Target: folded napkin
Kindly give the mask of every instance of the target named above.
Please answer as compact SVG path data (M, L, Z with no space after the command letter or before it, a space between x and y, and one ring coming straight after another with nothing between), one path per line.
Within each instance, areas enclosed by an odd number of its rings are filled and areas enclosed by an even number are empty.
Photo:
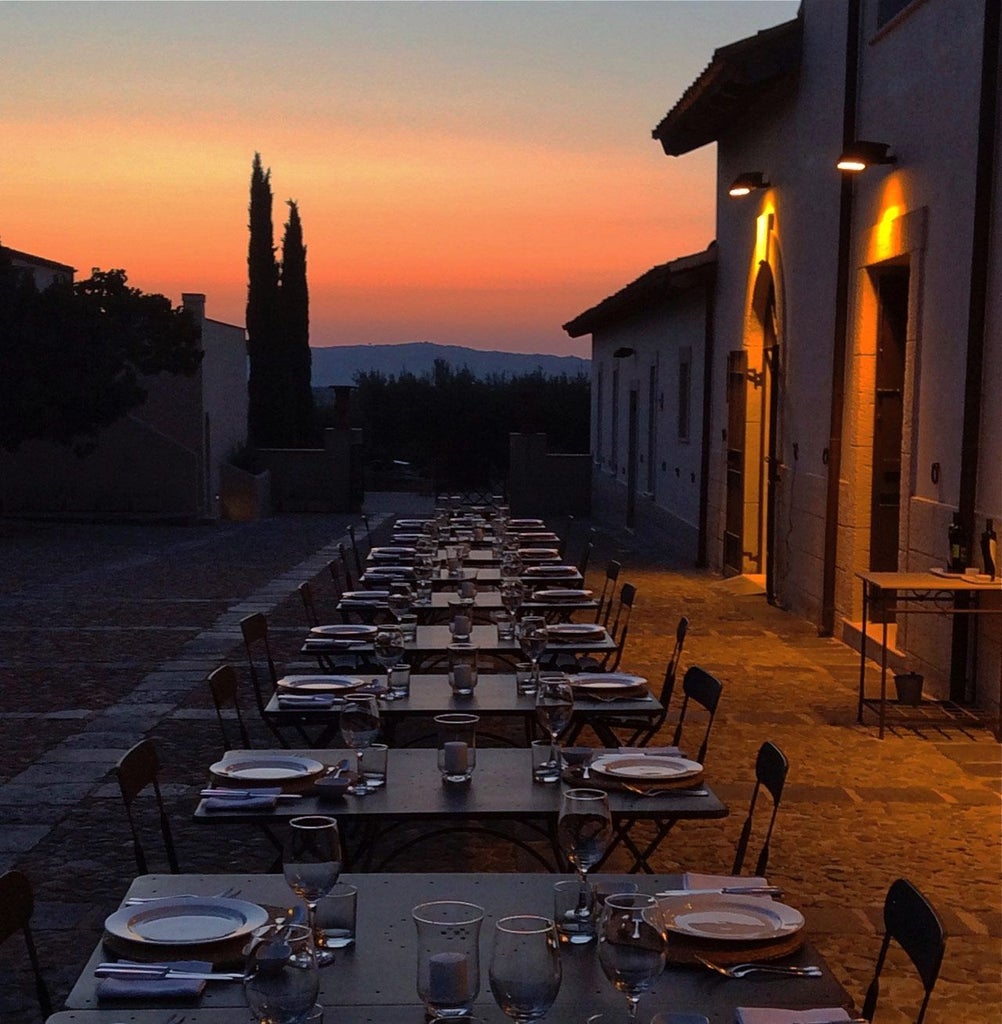
M203 808L207 811L252 811L273 809L277 805L279 796L282 791L278 788L262 788L251 791L237 791L232 795L208 797L204 799ZM199 970L212 969L208 968L182 968L189 970ZM126 982L131 985L132 981Z
M334 707L335 703L340 703L340 699L331 694L285 694L279 693L276 698L279 707L288 708L315 708L328 709Z
M737 1024L825 1024L832 1021L850 1021L850 1015L843 1008L818 1008L795 1010L758 1007L751 1008L738 1007L736 1011Z
M207 982L203 980L190 980L171 978L101 978L96 988L97 1001L124 999L147 999L196 998L201 995ZM179 970L197 972L210 972L213 967L212 962L196 961L179 961L170 963L171 967Z
M766 878L760 877L707 874L695 872L685 872L683 876L682 887L686 889L706 889L740 887L763 887L769 884Z

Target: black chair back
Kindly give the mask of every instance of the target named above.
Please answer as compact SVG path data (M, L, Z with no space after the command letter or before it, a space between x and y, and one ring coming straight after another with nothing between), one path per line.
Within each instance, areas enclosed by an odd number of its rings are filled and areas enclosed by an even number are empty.
M601 592L599 598L595 621L607 626L614 600L615 592L615 586L621 570L621 563L616 560L610 560L607 564Z
M224 714L226 710L234 710L239 736L243 749L251 749L252 746L238 699L239 681L238 673L232 665L224 664L211 672L208 677L208 681L225 750L231 749L238 745L231 741Z
M280 731L265 714L265 709L269 699L277 684L278 676L269 641L267 621L264 613L251 613L239 622L246 652L250 677L258 710L269 729L284 748L290 746ZM269 679L262 678L266 668Z
M144 739L133 746L119 761L115 769L132 837L134 852L139 873L144 875L149 871L144 847L141 841L134 813L134 800L148 787L152 788L158 811L160 829L170 870L175 874L180 873L172 834L165 808L159 783L160 762L152 740Z
M920 891L907 879L898 879L891 885L885 898L884 911L885 933L875 967L874 975L865 997L861 1015L868 1020L872 1020L879 994L879 981L891 941L895 940L908 956L918 973L924 989L924 996L914 1024L922 1024L932 992L940 970L945 950L945 930L934 908Z
M756 781L753 789L748 811L738 843L732 874L737 875L741 873L753 826L753 818L760 790L765 789L772 798L772 811L753 875L765 876L769 856L771 839L789 767L787 759L780 749L768 740L760 748L757 756L755 769Z
M698 762L705 763L705 759L709 738L722 690L722 684L707 671L697 666L691 666L685 673L682 686L683 697L673 743L679 746L688 710L691 703L697 704L707 712L707 720L703 737L695 757Z
M677 625L674 646L666 667L659 698L662 707L667 711L671 701L676 683L677 671L689 626L689 620L683 615Z
M22 932L35 981L36 993L43 1019L53 1014L52 1003L43 974L30 926L30 922L34 908L34 895L30 880L20 871L12 868L0 876L0 944L17 932Z

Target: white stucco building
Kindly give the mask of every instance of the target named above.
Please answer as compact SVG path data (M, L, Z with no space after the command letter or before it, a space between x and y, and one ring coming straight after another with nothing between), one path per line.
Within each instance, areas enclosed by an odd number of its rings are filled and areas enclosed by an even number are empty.
M861 615L860 570L924 570L946 563L949 519L958 511L972 545L971 565L979 565L977 541L987 519L1002 520L1002 272L1000 265L999 43L998 0L804 0L798 18L721 49L653 131L654 137L672 159L712 142L718 144L716 281L705 309L712 322L706 409L706 561L714 569L762 576L770 600L851 641ZM1000 618L902 617L894 631L899 662L925 673L928 692L991 707L999 701ZM628 479L605 464L610 452L629 450L630 400L642 404L644 367L602 412L602 448L595 449L595 511L622 523ZM671 304L648 308L645 335L661 353L659 393L673 394L674 349L691 330L691 313ZM627 323L594 327L593 385L607 403L608 350L641 348ZM868 168L854 174L835 169L840 155L859 140L875 144ZM658 434L655 461L672 467L684 459L676 436ZM686 495L667 495L668 515L687 518ZM753 186L742 198L728 195L732 182L750 172Z

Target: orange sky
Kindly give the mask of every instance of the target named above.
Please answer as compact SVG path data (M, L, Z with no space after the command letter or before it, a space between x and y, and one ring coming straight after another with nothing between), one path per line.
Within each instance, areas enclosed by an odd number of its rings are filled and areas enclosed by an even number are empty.
M588 339L570 341L559 326L654 265L704 247L713 236L713 147L676 159L666 158L649 132L710 59L714 48L796 15L796 3L716 0L652 2L502 2L448 3L1 3L0 61L5 69L0 114L6 157L0 181L0 239L6 245L73 265L84 276L94 267L127 269L132 285L180 300L181 291L205 291L210 317L243 324L246 295L247 205L251 161L256 150L272 171L277 245L290 197L298 200L307 244L313 345L429 341L503 350L588 355Z

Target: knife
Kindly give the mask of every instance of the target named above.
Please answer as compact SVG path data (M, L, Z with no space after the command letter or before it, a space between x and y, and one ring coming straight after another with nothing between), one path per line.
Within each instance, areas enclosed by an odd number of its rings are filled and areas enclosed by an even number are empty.
M227 798L237 800L251 799L261 797L266 797L278 799L297 800L302 798L302 794L294 793L276 793L265 790L218 789L202 789L200 795L204 797L212 797Z
M189 971L173 968L168 965L133 965L117 963L101 963L95 970L95 976L122 979L154 980L159 979L221 981L242 981L245 977L244 973L203 972Z
M751 895L774 896L779 897L783 895L782 890L775 886L730 886L726 887L667 890L656 893L657 897L672 897L711 894Z

